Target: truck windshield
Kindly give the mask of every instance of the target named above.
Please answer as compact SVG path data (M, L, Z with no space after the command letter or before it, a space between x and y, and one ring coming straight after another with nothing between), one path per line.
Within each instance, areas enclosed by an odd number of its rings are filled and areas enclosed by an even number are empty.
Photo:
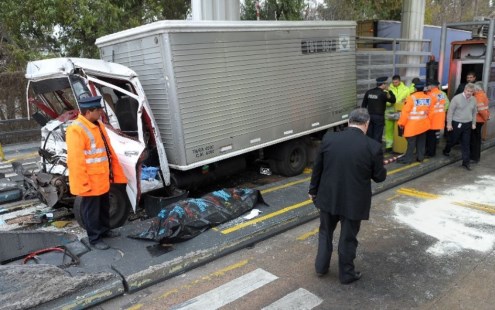
M91 96L91 93L85 83L83 78L78 75L71 75L68 77L55 78L38 81L33 81L30 83L29 96L29 102L34 106L36 111L40 112L50 119L54 119L65 113L65 112L77 109L76 98L80 99Z

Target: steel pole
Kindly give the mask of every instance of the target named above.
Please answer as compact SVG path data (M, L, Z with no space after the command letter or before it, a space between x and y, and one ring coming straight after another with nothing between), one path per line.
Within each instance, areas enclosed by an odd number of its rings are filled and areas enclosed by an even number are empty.
M423 37L424 17L425 9L425 0L404 0L402 10L401 35L403 39L421 40ZM406 63L412 65L404 70L407 77L418 77L420 72L418 66L421 62L421 56L408 56L406 59ZM406 43L407 50L419 52L422 49L419 43L412 43Z
M442 26L440 41L440 48L438 66L439 64L438 71L438 80L442 85L443 81L443 74L445 58L445 53L447 37L447 27L445 21Z
M488 93L488 83L490 79L490 75L493 53L493 42L494 30L495 20L492 18L489 23L488 35L487 40L487 47L485 61L483 69L483 87L484 91Z

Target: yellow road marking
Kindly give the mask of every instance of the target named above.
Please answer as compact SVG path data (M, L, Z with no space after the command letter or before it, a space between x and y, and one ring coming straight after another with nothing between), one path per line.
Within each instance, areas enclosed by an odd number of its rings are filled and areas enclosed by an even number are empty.
M129 308L126 309L128 310L136 310L140 309L145 305L141 304L137 304L135 305L134 305Z
M310 181L311 178L309 177L303 179L291 182L278 186L266 189L261 191L262 194L264 194L268 193L282 189L295 185L309 181Z
M240 268L248 264L249 260L245 259L221 269L214 272L206 276L204 276L199 279L195 280L188 284L183 285L181 288L178 288L170 290L161 295L158 299L162 299L166 298L172 294L177 293L179 293L179 291L184 289L188 289L202 282L211 280L215 277L219 277L223 276L227 272Z
M453 204L458 205L464 207L475 209L487 212L488 213L495 214L495 206L493 206L482 204L477 203L473 202L464 201L460 202L453 202Z
M305 240L310 237L317 234L319 231L319 227L316 228L302 235L295 239L301 241Z
M420 191L410 188L399 188L401 189L397 190L397 193L401 194L418 198L429 199L436 199L441 197L441 196L434 194L429 193Z
M245 222L239 224L229 228L221 231L222 234L228 234L246 227L257 223L284 213L307 205L313 202L309 198L308 200L295 204L285 208L279 210L261 217Z
M392 201L401 196L397 194L396 194L392 196L391 196L385 200L389 201Z
M410 164L403 167L398 168L390 171L391 172L387 172L387 175L392 175L399 172L415 167L421 164L422 163L416 162L411 164ZM424 162L427 162L429 160L424 160Z
M437 199L442 197L442 196L425 192L420 191L410 188L400 188L397 193L417 198L426 199ZM453 201L452 204L464 207L480 210L493 214L495 214L495 206L467 201Z

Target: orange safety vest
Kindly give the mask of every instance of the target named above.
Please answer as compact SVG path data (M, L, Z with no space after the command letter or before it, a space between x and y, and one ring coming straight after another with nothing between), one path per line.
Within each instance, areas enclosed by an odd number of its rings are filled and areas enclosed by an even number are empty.
M127 180L112 147L104 125L99 120L97 125L92 123L80 114L67 129L66 135L67 151L67 163L69 174L69 181L70 191L73 195L82 196L97 196L108 192L110 188L110 173L109 160L103 139L97 126L99 125L104 135L108 145L111 158L113 177L113 183L127 183Z
M433 112L430 118L431 122L430 127L431 130L442 130L445 126L446 112L445 107L446 101L446 97L445 93L441 91L438 87L434 87L428 94L429 95L436 98L436 102L433 107Z
M407 97L406 102L401 112L401 115L398 121L398 125L404 127L404 137L412 137L428 131L430 128L430 118L433 113L433 108L436 103L436 98L433 98L422 91L418 91Z
M479 123L484 123L488 120L490 116L489 107L489 101L484 91L477 91L474 95L475 98L477 103L477 110L478 112L476 116L476 122Z

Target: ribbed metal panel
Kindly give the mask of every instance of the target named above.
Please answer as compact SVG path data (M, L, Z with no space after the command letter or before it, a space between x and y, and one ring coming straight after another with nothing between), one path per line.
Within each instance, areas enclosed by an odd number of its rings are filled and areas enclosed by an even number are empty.
M275 23L271 29L266 22L259 27L253 23L251 29L244 23L232 24L231 28L220 23L221 30L206 24L204 29L185 26L183 30L169 27L169 23L164 23L164 28L149 26L149 35L138 30L125 32L100 40L101 48L107 59L128 66L137 72L149 101L160 130L170 165L183 170L195 165L238 154L295 137L345 121L346 116L355 105L356 90L355 39L355 23L331 23ZM323 47L312 53L303 52L304 41L321 42Z
M137 39L102 48L102 59L121 64L133 69L139 75L139 79L145 92L161 135L162 142L164 144L167 155L170 162L179 162L179 157L177 150L176 139L174 139L174 128L169 107L168 89L166 81L166 63L164 62L162 36L151 36L143 38Z
M350 41L351 49L347 52L337 52L306 54L301 53L301 39L324 39L338 43L342 29L336 32L329 29L318 31L279 31L259 32L215 33L171 33L171 44L178 99L183 127L186 152L188 162L195 160L199 150L204 150L211 147L215 150L222 146L231 144L234 151L282 138L291 131L295 133L311 129L311 125L319 122L321 126L341 120L341 113L333 117L333 111L344 108L346 114L354 104L352 96L355 92L354 38Z

